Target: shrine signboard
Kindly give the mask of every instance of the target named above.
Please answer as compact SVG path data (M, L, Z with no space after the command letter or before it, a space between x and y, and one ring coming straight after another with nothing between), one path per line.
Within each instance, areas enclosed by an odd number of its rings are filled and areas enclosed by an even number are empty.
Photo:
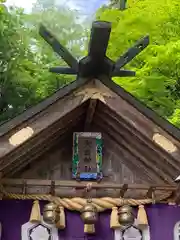
M73 178L78 178L82 180L90 180L94 179L94 180L102 178L102 140L101 133L81 132L77 133L76 131L73 136L73 163L72 172Z

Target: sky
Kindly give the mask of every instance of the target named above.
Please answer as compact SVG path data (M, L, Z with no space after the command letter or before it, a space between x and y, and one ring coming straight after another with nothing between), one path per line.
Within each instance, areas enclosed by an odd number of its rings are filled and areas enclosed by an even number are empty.
M6 5L11 6L9 5L13 5L15 6L24 8L27 12L31 11L32 5L37 1L35 0L7 0L6 3Z
M75 9L82 11L83 14L87 14L87 15L95 13L96 9L97 9L103 4L107 2L109 0L57 0L58 5L59 4L63 4L66 3L70 8ZM9 5L15 5L15 6L24 8L27 11L25 12L30 12L33 5L36 1L37 0L7 0L6 4Z

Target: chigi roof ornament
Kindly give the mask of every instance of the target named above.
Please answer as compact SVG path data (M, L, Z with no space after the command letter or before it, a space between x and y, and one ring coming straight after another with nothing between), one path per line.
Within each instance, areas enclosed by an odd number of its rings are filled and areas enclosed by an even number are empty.
M135 76L135 71L125 70L122 68L128 63L135 57L143 50L148 46L149 42L149 36L146 36L138 41L133 47L129 49L115 62L110 59L106 56L106 52L111 31L111 23L103 21L95 21L92 25L88 54L87 56L83 58L78 62L66 48L61 45L61 44L50 31L48 31L44 25L40 25L39 33L58 55L62 57L63 60L67 63L69 67L54 67L50 68L51 72L62 74L68 74L77 75L77 80L78 77L89 78L96 78L100 79L103 77L108 77L109 80L112 77L119 76L117 77Z

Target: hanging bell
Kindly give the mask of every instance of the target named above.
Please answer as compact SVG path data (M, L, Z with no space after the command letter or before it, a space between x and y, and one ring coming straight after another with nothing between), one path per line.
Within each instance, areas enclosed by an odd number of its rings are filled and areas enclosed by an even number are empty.
M120 207L118 212L118 216L119 224L122 226L129 226L133 225L135 219L132 209L132 207L128 205L123 205L125 206Z
M81 209L81 217L85 225L86 224L94 224L97 220L97 211L96 207L94 207L91 200L88 200L86 205Z
M44 222L48 223L49 224L54 224L57 219L56 220L57 213L56 215L57 211L56 213L57 208L56 204L52 202L49 203L44 206L43 213L43 218Z

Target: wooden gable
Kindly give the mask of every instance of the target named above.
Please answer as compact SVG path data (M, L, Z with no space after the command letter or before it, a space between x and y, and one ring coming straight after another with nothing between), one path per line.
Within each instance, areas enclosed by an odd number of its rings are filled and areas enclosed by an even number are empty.
M173 183L174 179L179 173L180 168L179 159L180 153L179 130L166 121L157 116L152 110L148 109L133 97L113 82L96 80L87 81L81 79L60 90L51 97L33 108L28 110L21 115L0 127L0 167L3 177L60 179L71 180L72 140L73 131L94 131L102 133L104 145L103 158L103 169L104 177L103 181L110 181L118 183Z

